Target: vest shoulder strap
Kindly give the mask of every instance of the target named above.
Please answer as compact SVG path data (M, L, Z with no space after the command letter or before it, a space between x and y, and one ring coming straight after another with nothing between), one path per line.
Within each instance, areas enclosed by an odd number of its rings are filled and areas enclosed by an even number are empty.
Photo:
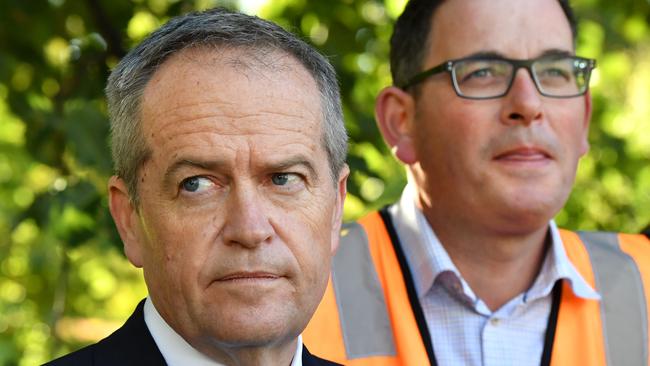
M332 282L336 296L343 338L347 355L350 359L374 356L396 356L396 350L392 329L387 310L385 297L369 250L367 234L361 225L357 223L350 223L343 226L341 233L341 242L332 263Z
M600 302L603 327L603 335L605 339L605 352L608 365L646 365L648 361L648 318L645 294L640 271L636 263L628 254L621 250L618 235L614 233L600 232L577 232L583 242L589 255L594 275L596 287L602 298Z

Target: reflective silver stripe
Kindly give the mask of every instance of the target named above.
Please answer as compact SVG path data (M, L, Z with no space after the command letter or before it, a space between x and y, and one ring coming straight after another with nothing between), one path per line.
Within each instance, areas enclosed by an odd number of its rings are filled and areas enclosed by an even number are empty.
M392 356L396 355L392 329L389 319L384 295L369 251L367 235L361 225L354 223L344 225L341 234L341 242L332 263L332 278L345 346L348 359L362 358L372 356Z
M648 359L648 327L645 294L639 270L634 260L620 249L617 233L579 232L579 236L584 242L590 257L595 278L597 290L602 295L601 308L607 360L608 365L647 365Z

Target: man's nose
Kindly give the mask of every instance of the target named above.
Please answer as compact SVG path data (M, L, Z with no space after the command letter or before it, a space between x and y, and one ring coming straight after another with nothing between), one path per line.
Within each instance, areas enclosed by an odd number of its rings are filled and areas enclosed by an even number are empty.
M273 236L274 232L266 206L267 204L254 185L247 185L245 186L237 186L231 191L227 199L228 201L225 206L226 212L222 213L226 216L223 232L224 241L226 245L239 245L251 249L271 240Z
M543 115L542 108L542 96L539 92L536 86L532 75L525 68L521 68L515 73L510 90L505 97L505 104L503 109L501 118L503 123L510 124L519 124L528 125L541 119Z

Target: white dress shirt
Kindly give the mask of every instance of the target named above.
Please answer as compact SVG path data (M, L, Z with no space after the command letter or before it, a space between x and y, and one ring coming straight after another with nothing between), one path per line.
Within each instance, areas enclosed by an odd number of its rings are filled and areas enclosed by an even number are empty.
M496 311L491 311L483 301L477 297L464 279L433 231L422 212L415 205L415 191L409 182L398 204L391 206L389 210L406 257L426 320L438 365L512 366L539 365L544 346L545 334L552 301L552 288L558 279L568 280L572 291L578 297L598 301L600 296L577 271L566 255L556 224L550 221L551 245L546 255L539 274L531 287L511 300Z
M163 357L169 366L224 366L201 353L194 348L189 344L177 333L170 327L157 311L150 298L146 298L144 308L144 316L145 322L155 342ZM302 366L302 349L303 345L301 336L299 336L297 342L296 351L290 366Z

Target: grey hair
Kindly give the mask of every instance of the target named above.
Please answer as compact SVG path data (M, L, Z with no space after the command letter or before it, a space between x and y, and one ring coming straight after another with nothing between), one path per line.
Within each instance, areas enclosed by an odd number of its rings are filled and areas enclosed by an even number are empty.
M252 52L265 51L279 51L297 59L316 81L321 97L323 135L321 142L327 151L332 179L334 183L345 163L348 137L344 126L339 87L334 68L325 57L299 38L270 21L220 8L196 12L173 18L146 38L123 58L110 74L106 89L109 116L111 123L111 148L115 174L124 180L131 200L137 208L139 202L137 189L138 170L151 154L151 148L147 146L142 129L141 110L142 96L147 83L162 64L172 55L189 48L206 47L213 49L243 48Z

